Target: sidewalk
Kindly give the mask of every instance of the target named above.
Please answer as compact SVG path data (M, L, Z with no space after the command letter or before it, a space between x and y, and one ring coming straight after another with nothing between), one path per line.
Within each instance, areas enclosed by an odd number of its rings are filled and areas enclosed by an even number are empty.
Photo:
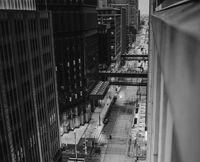
M105 99L105 103L104 107L97 107L93 113L90 121L89 124L85 124L85 125L75 129L73 133L73 131L68 132L70 133L64 134L61 138L61 143L68 144L75 144L75 137L74 132L76 132L76 144L78 144L81 138L85 138L85 134L86 136L86 138L93 138L98 139L101 132L104 126L103 121L108 110L112 103L112 101L116 92L115 93L115 88L111 87L106 95L104 99ZM99 123L99 115L100 117L100 126ZM109 97L110 95L110 99Z

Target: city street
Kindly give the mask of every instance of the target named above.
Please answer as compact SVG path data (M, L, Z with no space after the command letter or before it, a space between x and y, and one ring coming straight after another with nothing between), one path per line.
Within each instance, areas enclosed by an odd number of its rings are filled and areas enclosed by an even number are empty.
M117 97L117 100L115 104L111 107L110 112L108 118L109 118L109 122L104 127L101 134L99 139L99 143L101 147L101 162L129 162L133 161L133 157L130 157L130 138L130 134L131 122L134 115L134 105L133 101L136 100L136 95L137 87L122 87Z
M84 157L87 162L131 162L135 161L136 157L140 157L139 161L143 161L145 156L145 127L145 121L144 119L146 106L144 101L138 99L137 93L140 88L141 95L143 88L135 86L123 86L117 88L118 90L116 91L116 87L112 86L109 90L104 99L99 101L99 106L95 110L92 115L90 122L86 125L75 130L76 134L76 143L74 132L70 132L62 136L61 140L63 144L68 144L68 148L65 152L67 157L68 156L74 157L74 144L77 143L77 149L78 157ZM146 37L145 39L146 31L144 25L142 29L138 34L133 48L129 50L129 54L133 55L142 54L147 54ZM143 60L138 63L138 61L126 61L125 65L120 67L119 71L122 72L130 71L131 70L140 71L139 67L143 67L143 70L147 71L148 66L148 62L143 61ZM123 78L124 81L135 82L140 82L143 80L140 78ZM114 103L113 100L115 94L117 98ZM138 53L137 51L141 52L141 48L144 53ZM137 112L135 113L136 104L137 106ZM137 118L138 122L135 122L135 118Z

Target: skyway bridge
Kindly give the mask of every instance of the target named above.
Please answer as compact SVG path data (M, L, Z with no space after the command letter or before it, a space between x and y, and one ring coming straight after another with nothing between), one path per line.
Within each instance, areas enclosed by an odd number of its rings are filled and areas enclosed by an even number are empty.
M121 55L121 58L128 61L135 61L133 60L140 61L148 61L148 55L138 55L128 54L124 54L126 55Z
M109 83L111 84L109 85L113 85L126 86L147 86L147 83L134 82L120 81L114 81Z
M103 76L104 77L118 77L133 78L147 78L148 76L148 75L147 71L138 72L138 71L131 72L127 72L126 70L126 72L122 72L116 71L117 72L105 71L99 71L99 73L97 75L101 77Z

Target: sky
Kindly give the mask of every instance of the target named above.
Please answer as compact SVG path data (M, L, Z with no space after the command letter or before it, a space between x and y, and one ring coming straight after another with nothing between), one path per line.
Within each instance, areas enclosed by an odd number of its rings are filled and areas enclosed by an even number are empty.
M139 4L140 13L141 15L145 14L149 14L149 0L138 0Z

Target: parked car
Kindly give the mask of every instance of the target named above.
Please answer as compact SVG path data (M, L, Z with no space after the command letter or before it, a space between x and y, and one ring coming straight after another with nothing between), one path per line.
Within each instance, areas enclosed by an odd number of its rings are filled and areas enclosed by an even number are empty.
M106 117L103 122L105 124L107 124L109 121L108 117L107 119Z

